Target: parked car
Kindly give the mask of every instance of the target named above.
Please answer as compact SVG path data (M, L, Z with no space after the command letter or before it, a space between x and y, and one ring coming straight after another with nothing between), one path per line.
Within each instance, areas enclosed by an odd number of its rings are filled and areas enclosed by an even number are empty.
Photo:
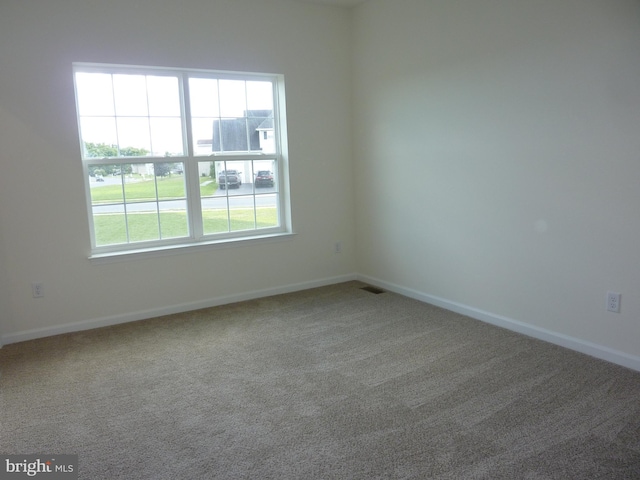
M262 187L274 187L274 180L272 172L262 170L264 171L258 171L255 180L255 188Z
M226 170L220 172L218 176L218 183L220 188L222 189L235 187L239 189L242 184L241 177L241 173L236 170Z

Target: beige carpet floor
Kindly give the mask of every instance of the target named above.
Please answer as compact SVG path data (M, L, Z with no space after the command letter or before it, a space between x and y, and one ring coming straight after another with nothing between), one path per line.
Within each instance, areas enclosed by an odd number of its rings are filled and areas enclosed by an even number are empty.
M78 454L80 479L623 479L640 479L640 373L523 336L388 292L373 295L356 281L301 292L10 345L0 349L0 454Z

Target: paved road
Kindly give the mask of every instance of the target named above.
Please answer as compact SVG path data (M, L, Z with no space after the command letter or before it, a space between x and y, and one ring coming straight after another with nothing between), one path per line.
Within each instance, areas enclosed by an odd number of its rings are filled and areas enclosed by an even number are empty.
M253 184L244 184L238 189L233 188L228 190L224 189L218 189L212 197L203 199L202 206L205 209L227 209L227 201L232 208L242 208L253 207L254 203L253 190ZM277 199L274 187L256 188L255 205L259 207L275 207ZM156 202L146 202L144 203L133 203L127 204L127 211L132 212L156 212ZM186 210L186 201L182 200L160 201L161 211L178 210ZM94 213L117 213L123 211L122 207L112 205L94 206ZM97 185L109 184L107 179L105 182L101 182ZM116 178L115 183L120 183Z

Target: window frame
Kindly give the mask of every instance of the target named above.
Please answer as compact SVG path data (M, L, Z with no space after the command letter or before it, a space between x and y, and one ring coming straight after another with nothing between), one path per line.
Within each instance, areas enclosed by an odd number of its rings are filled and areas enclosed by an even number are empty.
M75 62L73 66L73 77L76 105L76 113L91 243L90 260L136 255L147 256L191 247L228 246L238 242L257 241L292 236L286 125L286 110L284 92L284 75L276 74L181 68L103 64ZM76 76L77 72L116 74L155 75L176 77L178 81L182 135L183 155L167 156L121 156L100 158L87 156L83 136ZM141 241L132 241L128 237L126 243L97 245L95 222L90 180L90 167L96 165L161 164L162 163L182 163L183 171L188 235L182 237ZM266 81L272 83L274 140L275 152L250 151L213 152L209 155L197 154L193 136L189 82L189 78L203 78L223 80ZM277 226L258 228L256 198L265 194L257 192L254 183L250 194L237 195L253 199L254 229L231 230L219 233L204 234L199 167L199 162L233 162L238 161L252 162L252 177L257 169L253 168L255 161L273 161L278 186L269 195L275 195ZM229 199L237 197L224 188L229 220L231 210ZM122 203L124 210L129 203L124 197ZM157 196L155 201L159 204L160 200Z

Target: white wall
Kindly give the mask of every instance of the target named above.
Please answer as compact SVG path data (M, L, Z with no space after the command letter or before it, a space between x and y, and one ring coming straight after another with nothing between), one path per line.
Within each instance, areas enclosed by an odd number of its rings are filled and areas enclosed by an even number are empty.
M354 116L358 269L368 279L490 319L580 343L640 363L640 3L636 0L433 0L369 1L354 11ZM619 315L605 312L606 290L622 292L622 310Z
M11 313L9 302L9 280L7 274L6 263L3 245L3 227L2 229L3 222L0 216L0 348L2 345L2 334L7 331L10 323Z
M458 0L370 0L353 11L281 0L110 0L3 0L0 6L0 329L4 343L65 330L122 320L348 277L355 272L401 291L450 307L590 345L640 363L640 187L640 4L634 0ZM298 234L291 240L101 265L88 262L89 238L75 117L71 69L72 61L142 64L275 72L286 76L294 227ZM622 292L622 312L616 315L603 311L606 290ZM31 281L44 281L45 299L31 299ZM343 241L343 254L333 254L334 241Z
M4 343L85 326L136 318L243 296L306 286L352 275L355 269L351 159L350 100L349 11L340 8L303 4L282 0L110 0L41 0L37 1L3 0L0 6L0 218L2 233L0 240L0 314ZM281 73L286 77L294 238L288 240L124 262L95 265L89 261L89 233L77 134L71 65L73 61L187 67ZM45 298L33 300L30 288L31 281L44 282ZM333 254L334 241L343 241L343 253ZM332 138L330 152L326 148L326 138Z

